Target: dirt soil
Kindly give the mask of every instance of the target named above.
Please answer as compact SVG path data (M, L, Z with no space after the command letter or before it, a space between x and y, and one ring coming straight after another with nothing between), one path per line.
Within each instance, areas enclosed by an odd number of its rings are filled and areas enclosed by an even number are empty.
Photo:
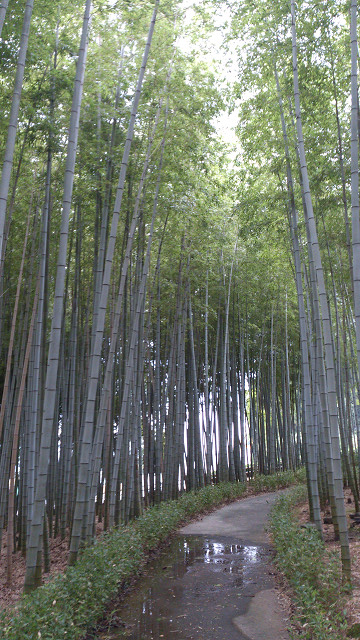
M0 609L15 605L21 597L24 583L26 564L25 558L19 550L13 554L13 562L12 567L13 575L11 588L6 584L7 576L7 552L6 531L3 535L0 558ZM59 538L50 538L49 542L50 552L50 573L44 574L43 579L45 584L52 577L57 573L66 571L69 547L69 533L64 541ZM97 535L101 534L103 530L103 526L101 523L97 525Z

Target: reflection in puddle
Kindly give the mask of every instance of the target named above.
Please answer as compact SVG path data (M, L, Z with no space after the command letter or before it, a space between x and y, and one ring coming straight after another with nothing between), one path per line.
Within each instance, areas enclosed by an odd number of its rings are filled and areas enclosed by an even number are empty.
M146 572L116 611L116 617L119 629L103 634L98 638L118 640L125 637L134 640L160 640L160 638L179 640L188 640L205 637L209 640L218 637L211 634L223 624L231 624L232 615L236 615L244 586L251 583L257 565L264 558L264 549L256 546L245 546L215 539L192 536L176 536L167 551L146 567ZM225 639L230 637L225 630Z

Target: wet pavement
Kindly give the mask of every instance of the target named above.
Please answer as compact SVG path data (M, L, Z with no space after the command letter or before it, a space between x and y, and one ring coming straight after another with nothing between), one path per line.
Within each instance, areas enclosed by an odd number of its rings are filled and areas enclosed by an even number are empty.
M272 550L264 530L267 514L275 498L275 493L246 499L228 506L182 529L169 546L158 558L147 565L146 572L116 611L116 619L121 628L101 634L102 639L160 640L194 640L198 639L217 640L279 640L287 638L282 612L277 610L277 599L271 571Z

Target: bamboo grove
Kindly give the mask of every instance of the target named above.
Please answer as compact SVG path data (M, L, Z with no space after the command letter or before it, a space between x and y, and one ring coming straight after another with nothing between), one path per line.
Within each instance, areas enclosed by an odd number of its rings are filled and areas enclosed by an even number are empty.
M356 2L343 2L280 2L270 9L265 2L226 3L223 31L229 43L238 43L238 78L227 84L206 52L208 35L219 28L213 20L221 2L182 3L175 0L69 2L2 0L0 5L1 153L0 214L0 530L6 554L6 582L11 587L14 552L26 556L25 591L34 590L50 567L50 539L58 537L69 542L69 565L75 562L81 547L94 541L97 532L124 524L148 507L209 483L245 480L248 474L273 472L306 464L311 518L321 533L320 505L330 502L336 537L340 540L344 574L350 576L350 561L342 485L349 484L359 511L359 452L360 256L358 157L359 136ZM216 120L235 106L239 115L236 160L216 128Z

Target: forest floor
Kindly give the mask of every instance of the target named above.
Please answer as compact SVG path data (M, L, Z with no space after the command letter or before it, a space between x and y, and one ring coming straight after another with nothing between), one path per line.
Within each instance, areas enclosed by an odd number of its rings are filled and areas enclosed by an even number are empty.
M25 568L26 563L25 558L18 550L13 556L13 579L11 588L6 585L6 569L7 565L6 556L7 550L6 535L3 535L0 559L0 609L15 605L19 600L21 596L24 582ZM349 624L360 623L360 525L354 525L349 517L349 534L352 563L352 580L353 588L346 607ZM62 540L58 538L50 538L50 573L44 575L44 582L46 582L57 573L66 571L69 545L69 539ZM324 539L328 548L338 549L338 545L334 541L333 528L331 524L323 524ZM297 515L301 523L306 524L309 520L308 506L304 504L297 507ZM348 514L354 513L354 505L350 490L346 489L345 494L346 507ZM241 499L245 499L252 495L258 494L250 487ZM284 606L288 605L286 589L281 588ZM101 534L104 526L100 522L97 526L97 535ZM327 510L322 516L330 516Z
M345 497L346 511L348 516L349 530L349 539L351 559L352 583L352 588L351 593L346 603L347 621L350 626L360 622L360 525L355 525L348 515L354 512L354 503L350 489L345 489ZM327 548L335 551L340 554L339 544L334 541L334 533L332 524L323 524L323 530L324 540ZM297 506L296 513L300 523L305 524L309 522L309 512L308 503ZM330 507L322 512L322 522L326 518L330 518Z
M13 558L12 569L13 573L12 580L12 586L10 587L6 584L7 580L7 549L6 532L4 533L2 542L0 558L0 610L15 605L19 600L22 594L24 583L26 564L26 559L19 550L13 554ZM50 572L42 574L44 583L48 582L55 574L66 570L69 550L69 531L66 539L63 540L59 537L49 539L50 565ZM103 523L97 523L97 536L103 532Z
M16 551L13 555L13 561L12 566L13 568L12 587L7 586L7 550L6 531L3 535L0 556L0 610L15 605L21 597L24 583L26 564L26 560L20 551ZM67 532L67 537L63 540L59 537L49 539L50 572L42 574L44 583L48 582L55 574L65 571L67 566L69 547L69 532ZM254 488L249 486L241 500L258 493ZM96 528L97 537L103 533L103 523L97 523Z

